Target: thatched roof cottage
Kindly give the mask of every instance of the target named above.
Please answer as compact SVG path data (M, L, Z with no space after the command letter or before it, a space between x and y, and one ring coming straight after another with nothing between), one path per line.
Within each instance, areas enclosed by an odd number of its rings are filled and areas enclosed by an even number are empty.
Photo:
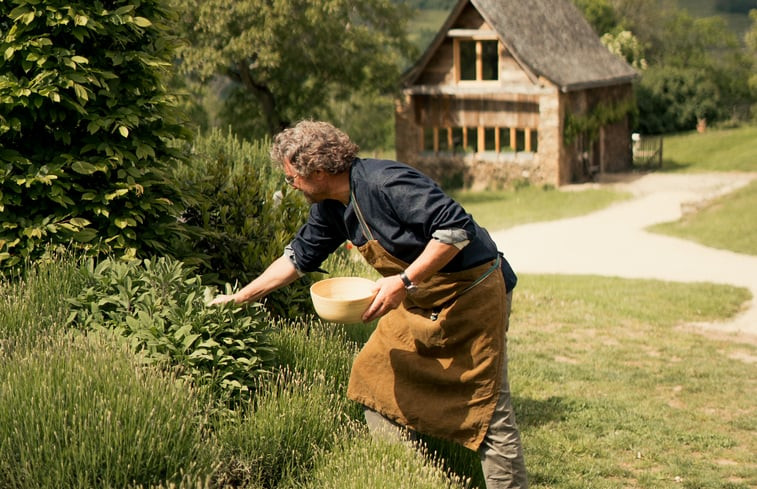
M591 179L598 173L628 170L632 163L628 114L635 105L632 84L637 74L630 65L604 47L589 24L569 0L460 0L422 56L404 75L402 96L396 108L397 158L420 168L442 183L462 183L469 187L495 187L517 180L558 185Z

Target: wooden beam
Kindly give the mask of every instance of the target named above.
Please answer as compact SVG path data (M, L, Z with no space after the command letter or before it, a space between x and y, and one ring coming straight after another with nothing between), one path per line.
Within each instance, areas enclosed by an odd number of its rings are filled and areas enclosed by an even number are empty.
M439 128L435 126L433 129L433 137L434 153L438 153L439 151Z
M477 41L475 45L475 49L476 61L475 59L476 67L475 66L476 74L476 80L479 81L483 80L483 60L482 62L483 52L482 43Z
M525 130L524 128L525 136L525 151L527 152L531 152L532 150L532 139L531 141L532 132L530 128L526 128Z
M510 146L513 151L515 151L517 147L517 131L515 127L511 127L510 130Z
M478 127L477 142L477 152L484 152L485 150L485 129L482 125Z
M495 151L500 154L501 148L501 143L500 132L501 132L499 127L495 127Z
M454 68L453 66L454 74L454 78L456 83L461 81L461 76L460 53L460 44L458 39L454 39L453 46L453 60Z
M490 30L467 29L450 29L447 33L447 37L458 38L465 38L475 40L495 40L499 38L495 30Z

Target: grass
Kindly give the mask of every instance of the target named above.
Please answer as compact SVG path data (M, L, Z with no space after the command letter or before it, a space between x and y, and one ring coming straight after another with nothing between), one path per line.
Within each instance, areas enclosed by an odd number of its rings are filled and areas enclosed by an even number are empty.
M650 231L694 241L713 248L730 250L738 253L757 255L757 187L757 181L753 181L751 184L726 196L717 199L707 204L703 209L696 213L687 215L677 222L659 224L649 228Z
M664 137L663 146L664 159L663 166L664 171L689 172L718 171L757 171L757 125L728 129L708 129L705 133L689 132Z
M504 229L520 224L571 217L588 213L605 207L612 203L628 198L627 194L600 189L572 192L557 190L549 186L528 186L509 191L470 192L466 191L453 193L454 198L460 202L479 224L492 231Z
M757 386L755 344L710 339L679 328L684 322L713 320L732 314L749 295L744 289L703 284L685 284L597 277L575 277L540 275L523 277L517 291L510 334L511 378L515 409L523 432L528 466L534 487L593 488L639 487L652 488L680 487L747 488L757 484L757 466L752 455L757 448L754 432L757 427L757 408L749 395ZM740 360L747 353L751 361Z
M651 231L694 241L710 247L752 255L757 255L757 207L757 181L746 187L707 203L696 213L687 215L677 222L659 224L651 227ZM747 126L734 129L709 130L705 133L687 133L664 137L665 167L667 171L681 172L728 171L757 172L757 126Z

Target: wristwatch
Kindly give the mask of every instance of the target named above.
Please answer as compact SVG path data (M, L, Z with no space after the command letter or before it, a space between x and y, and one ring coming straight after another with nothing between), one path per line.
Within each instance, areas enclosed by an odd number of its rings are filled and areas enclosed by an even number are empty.
M416 291L418 287L417 286L417 285L412 282L406 274L404 270L399 275L403 283L405 288L408 293L412 293Z

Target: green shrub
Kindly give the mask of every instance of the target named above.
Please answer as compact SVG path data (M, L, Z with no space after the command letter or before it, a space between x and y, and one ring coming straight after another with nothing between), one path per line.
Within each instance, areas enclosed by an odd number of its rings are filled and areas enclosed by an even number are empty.
M469 482L447 472L422 449L418 450L400 443L371 438L363 434L351 439L343 438L332 452L321 452L314 469L308 476L304 484L283 484L284 488L325 489L437 489L441 488L458 489L469 487Z
M0 1L0 188L0 211L4 217L0 229L0 269L13 269L46 253L46 243L67 244L72 241L79 249L128 256L166 251L167 244L181 229L176 220L180 198L166 171L180 155L174 140L189 137L174 112L176 101L167 91L165 83L174 47L169 25L170 17L161 0L121 1L119 9L86 0L41 2L37 0Z
M40 340L44 340L48 334L62 328L69 313L66 299L80 290L83 280L79 269L80 263L72 254L56 254L54 259L35 262L24 266L20 276L7 277L0 281L0 363L4 354L8 354L17 350L32 347Z
M142 352L146 360L177 368L181 376L212 387L220 397L231 399L248 396L257 376L269 371L275 356L268 340L267 316L261 307L254 306L243 308L230 305L210 307L206 305L211 292L209 287L203 286L201 280L175 259L160 258L155 260L134 260L129 262L107 259L95 265L94 260L88 260L83 268L85 283L80 293L68 301L73 308L68 321L86 330L104 328L115 331L125 338L135 351Z
M359 347L349 339L343 328L332 323L318 321L314 318L308 318L300 321L279 321L271 336L271 342L276 350L279 368L288 371L293 371L300 375L323 375L326 381L330 383L333 391L342 397L346 397L346 390L353 361ZM362 409L350 405L349 415L353 418L362 417Z
M277 487L282 479L303 480L311 469L318 452L330 448L340 437L347 437L349 424L345 415L347 400L343 395L334 393L333 384L324 373L298 373L282 370L274 381L263 384L258 391L252 407L243 415L230 419L219 428L218 435L220 441L228 452L224 458L227 462L224 482L243 487Z
M244 285L260 274L272 261L281 256L285 247L306 219L308 207L300 195L284 186L282 174L271 166L266 142L251 143L239 140L233 134L214 129L206 135L199 135L191 150L191 159L178 167L174 175L186 200L186 211L182 220L194 229L195 239L186 243L185 256L200 254L197 260L184 260L197 265L205 283ZM265 302L268 309L276 315L294 316L312 313L308 289L310 281L307 277L271 294Z
M106 335L76 334L53 338L49 346L0 362L0 486L11 489L46 488L111 488L179 484L183 487L198 486L215 472L218 456L218 446L209 433L201 395L152 368L140 367L135 356Z

